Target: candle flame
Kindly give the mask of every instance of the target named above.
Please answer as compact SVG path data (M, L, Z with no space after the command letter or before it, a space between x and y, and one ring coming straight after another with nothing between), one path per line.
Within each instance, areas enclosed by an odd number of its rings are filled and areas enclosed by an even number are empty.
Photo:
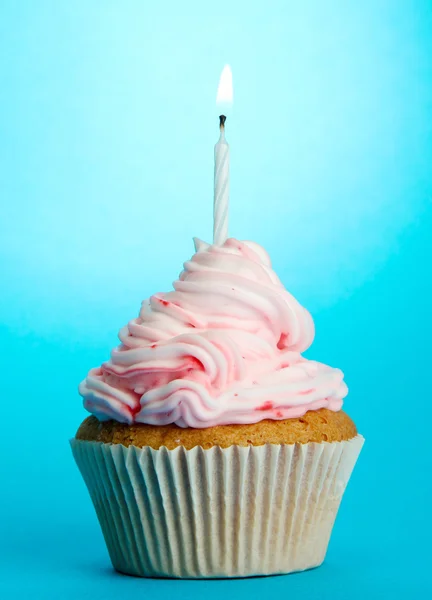
M220 78L216 101L217 106L222 108L231 106L233 102L233 97L232 74L231 68L229 65L225 65L222 71Z

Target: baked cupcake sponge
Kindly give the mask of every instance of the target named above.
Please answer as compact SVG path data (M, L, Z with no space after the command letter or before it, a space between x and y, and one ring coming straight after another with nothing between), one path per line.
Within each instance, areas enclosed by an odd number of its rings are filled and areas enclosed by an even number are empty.
M77 431L76 439L80 440L119 444L129 446L158 448L165 447L170 450L181 446L188 450L198 446L207 449L216 446L227 448L233 445L244 446L258 446L266 444L288 444L318 442L336 442L350 440L357 435L356 426L348 415L342 411L334 412L324 408L316 411L310 411L301 417L284 420L264 420L256 424L224 425L201 429L183 428L173 425L158 426L138 423L130 425L110 420L101 423L94 415L86 418Z

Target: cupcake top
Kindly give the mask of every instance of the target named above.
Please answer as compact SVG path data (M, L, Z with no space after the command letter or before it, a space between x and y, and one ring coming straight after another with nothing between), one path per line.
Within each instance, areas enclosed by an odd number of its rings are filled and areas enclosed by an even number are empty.
M100 420L114 420L127 423L137 422L158 425L174 423L182 427L203 428L217 425L255 423L264 419L279 420L300 417L308 411L323 408L339 411L347 391L341 371L305 358L300 354L311 345L314 335L312 316L285 289L271 267L271 262L265 250L254 242L241 242L231 238L221 246L212 246L196 240L196 254L184 264L184 269L171 292L156 294L143 302L139 316L119 332L120 345L112 351L110 360L91 370L79 388L86 409Z

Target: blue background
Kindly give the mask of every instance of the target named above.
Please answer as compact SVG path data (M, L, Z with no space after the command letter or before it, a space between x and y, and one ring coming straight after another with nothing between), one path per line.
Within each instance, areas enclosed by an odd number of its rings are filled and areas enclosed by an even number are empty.
M287 598L341 599L427 596L432 593L430 577L431 498L430 391L432 180L432 2L419 0L307 1L170 1L2 1L0 7L0 298L1 432L0 595L19 599L90 598L246 598L280 595ZM192 235L209 240L212 228L213 146L217 137L215 94L220 71L227 61L233 66L236 111L226 126L231 149L231 235L257 240L267 248L284 283L314 315L318 337L308 355L343 369L351 392L345 406L368 440L343 502L324 567L307 573L267 579L205 582L138 580L113 573L91 504L67 443L85 415L76 388L88 369L106 359L120 327L136 315L143 297L168 289L192 251Z

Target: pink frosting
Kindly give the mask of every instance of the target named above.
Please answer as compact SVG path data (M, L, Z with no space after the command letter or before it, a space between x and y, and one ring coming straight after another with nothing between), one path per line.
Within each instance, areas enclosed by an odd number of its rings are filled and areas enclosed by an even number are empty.
M196 240L196 254L186 264L172 292L156 294L143 302L139 316L120 331L120 345L112 351L110 360L90 372L79 388L86 409L102 420L112 419L128 423L139 422L159 425L174 423L182 427L203 428L223 424L254 423L264 419L284 419L302 416L305 412L325 407L335 411L340 409L347 390L341 371L305 358L300 354L310 346L314 336L314 328L311 316L285 289L272 269L268 254L258 244L228 239L222 247L208 245Z

